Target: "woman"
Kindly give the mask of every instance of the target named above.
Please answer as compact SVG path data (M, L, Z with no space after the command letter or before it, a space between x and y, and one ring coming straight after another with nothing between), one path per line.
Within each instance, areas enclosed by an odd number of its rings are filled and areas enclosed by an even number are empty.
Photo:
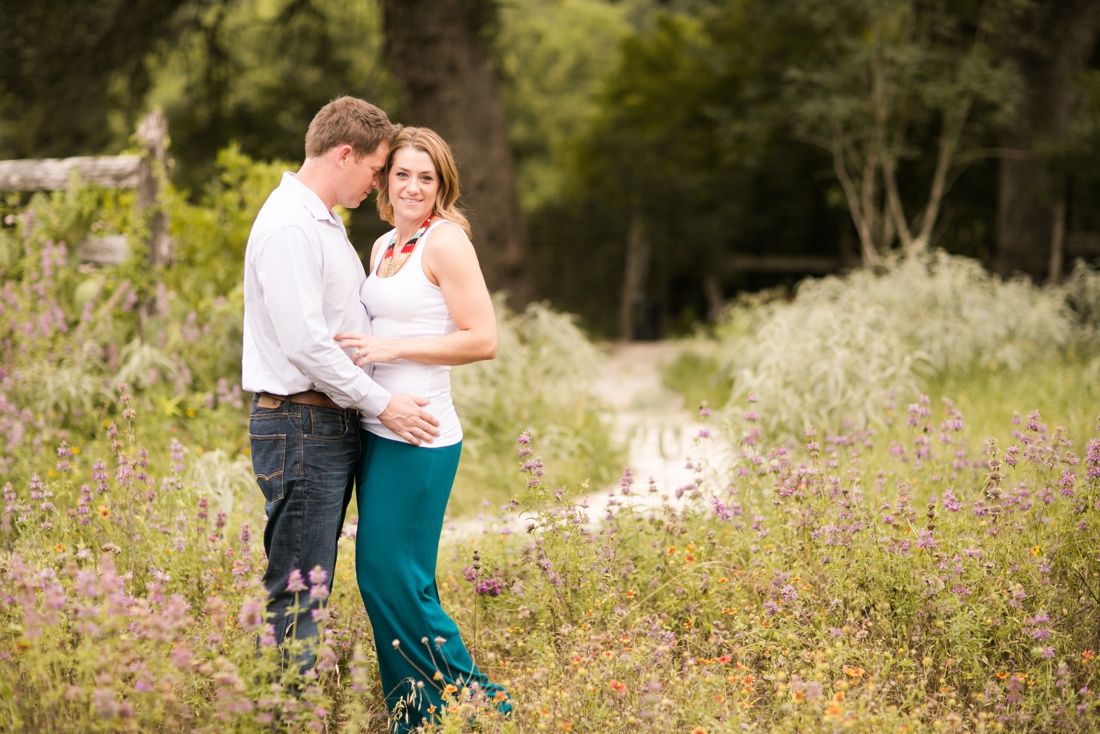
M440 421L440 435L428 445L414 446L387 429L375 418L362 418L363 459L359 473L356 567L359 586L374 632L382 683L396 731L408 731L429 720L445 706L445 694L466 688L481 692L500 712L510 712L507 693L476 669L455 625L440 605L434 577L444 514L461 453L462 430L450 396L449 366L494 358L497 345L496 321L492 302L471 241L469 224L456 205L459 194L457 171L449 146L428 128L404 127L391 144L378 195L379 214L395 228L375 242L371 255L371 271L359 294L371 318L372 335L338 335L341 347L354 349L359 366L373 365L373 379L386 389L429 398L426 409Z

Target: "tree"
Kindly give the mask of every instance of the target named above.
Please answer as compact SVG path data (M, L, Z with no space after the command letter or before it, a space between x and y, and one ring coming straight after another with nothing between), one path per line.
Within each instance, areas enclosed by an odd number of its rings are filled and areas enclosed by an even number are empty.
M521 203L525 213L537 211L560 199L569 186L569 151L599 113L598 98L603 82L619 61L621 42L632 33L623 4L606 0L563 0L549 4L543 0L500 0L499 30L495 35L495 50L502 71L502 93L512 146L515 154Z
M1062 142L1069 132L1080 97L1080 80L1095 49L1100 25L1100 4L1090 0L1059 0L1055 2L1032 2L1021 20L1019 33L1007 50L1019 68L1027 89L1020 116L1002 135L1002 146L1018 153L1001 161L997 223L998 252L993 266L1002 276L1022 271L1037 280L1059 278L1064 241L1069 174L1064 165L1060 171L1049 153L1066 150Z
M400 92L403 122L431 127L446 139L454 151L462 178L463 197L470 211L475 243L490 289L505 289L513 306L523 306L533 298L528 259L527 234L516 187L515 168L498 87L497 70L486 46L495 15L492 0L383 0L386 56Z
M179 8L188 3L202 3L208 0L100 0L94 3L74 3L67 0L0 0L0 16L5 24L0 37L0 157L60 157L118 151L131 136L151 82L143 58L163 40L177 32L172 19Z
M801 2L795 17L816 27L815 35L822 40L821 52L792 69L787 99L798 118L798 130L801 136L829 151L858 235L863 265L872 268L896 241L906 248L922 247L931 242L949 186L960 169L987 152L983 137L1011 114L1019 97L1019 83L1013 71L1000 62L995 48L1003 35L1012 31L1020 0L946 4L932 0L848 0L844 2ZM904 197L900 179L906 166L911 182L929 151L933 162L920 189ZM923 136L933 141L932 151L919 144Z
M317 110L333 98L345 94L357 95L391 111L396 103L396 93L382 61L381 12L378 3L355 0L237 0L231 3L188 5L179 13L180 38L153 71L154 85L149 102L163 107L169 118L173 155L179 162L173 181L197 197L215 173L215 155L229 143L236 142L242 152L255 159L297 162L302 157L304 131ZM377 222L377 215L363 207L352 216L352 228L366 228ZM383 229L377 226L353 239L368 243Z

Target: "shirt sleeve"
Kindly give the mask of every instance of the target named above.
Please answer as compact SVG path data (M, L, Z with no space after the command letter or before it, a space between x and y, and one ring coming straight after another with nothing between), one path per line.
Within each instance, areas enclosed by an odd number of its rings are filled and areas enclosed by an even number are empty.
M322 305L322 260L319 243L298 226L282 227L272 233L264 244L263 256L256 259L257 277L262 289L262 299L270 318L280 346L289 362L313 382L315 386L343 407L357 408L365 415L374 417L384 411L392 395L375 382L340 349L326 325Z

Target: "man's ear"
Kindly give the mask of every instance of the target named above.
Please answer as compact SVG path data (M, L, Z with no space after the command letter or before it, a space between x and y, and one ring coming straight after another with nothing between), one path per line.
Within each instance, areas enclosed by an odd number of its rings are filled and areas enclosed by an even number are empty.
M332 149L331 153L334 163L343 168L350 162L354 162L355 158L354 149L350 144L340 144Z

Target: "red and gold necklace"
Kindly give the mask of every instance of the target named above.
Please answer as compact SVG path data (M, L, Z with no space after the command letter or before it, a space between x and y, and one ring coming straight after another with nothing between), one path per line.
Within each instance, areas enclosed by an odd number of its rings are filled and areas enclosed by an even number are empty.
M402 247L399 255L395 255L395 249L397 241L397 231L395 230L387 247L383 254L378 273L380 277L390 277L398 271L414 250L417 242L429 227L434 215L429 215L413 235Z

